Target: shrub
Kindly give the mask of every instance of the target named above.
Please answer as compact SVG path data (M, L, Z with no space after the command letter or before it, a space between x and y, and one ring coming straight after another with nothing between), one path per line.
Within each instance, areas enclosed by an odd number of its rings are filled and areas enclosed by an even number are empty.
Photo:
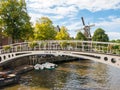
M6 51L11 49L11 46L7 45L2 48Z
M29 47L33 48L37 46L39 44L36 42L31 42L29 45Z

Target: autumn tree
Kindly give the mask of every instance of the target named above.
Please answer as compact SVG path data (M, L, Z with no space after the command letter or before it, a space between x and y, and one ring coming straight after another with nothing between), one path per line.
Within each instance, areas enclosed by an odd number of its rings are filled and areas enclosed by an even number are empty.
M0 16L2 20L3 24L3 28L4 26L3 30L6 34L8 36L12 38L14 44L14 41L19 40L26 40L33 34L31 25L30 20L30 18L27 13L26 5L25 0L0 0Z
M54 40L56 35L56 32L52 22L48 17L42 17L38 20L37 21L35 25L35 32L34 37L35 35L35 40Z
M83 33L79 31L76 36L75 39L78 40L87 40L87 38L83 35L85 34L81 34Z
M108 36L102 28L98 28L94 33L93 37L92 38L93 41L97 41L108 42L109 41L109 37Z
M61 30L57 33L56 38L56 40L69 40L70 38L68 31L67 33L67 28L64 26L63 26L59 29Z

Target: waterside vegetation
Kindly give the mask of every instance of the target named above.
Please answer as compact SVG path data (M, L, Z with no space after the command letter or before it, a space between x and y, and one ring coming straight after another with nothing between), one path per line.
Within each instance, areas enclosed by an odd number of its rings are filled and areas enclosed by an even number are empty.
M66 26L61 26L58 28L54 25L51 19L45 16L38 18L38 21L37 19L34 26L30 21L30 16L29 16L27 11L26 4L25 0L7 0L1 0L0 3L0 37L3 35L12 38L12 43L19 42L30 41L34 41L32 42L39 40L81 40L85 41L88 40L82 32L77 32L75 37L71 37L69 33L69 31ZM91 39L92 41L109 42L109 39L109 38L104 29L100 28L97 28L93 34L92 38ZM119 49L119 46L109 46L113 49ZM111 40L110 42L113 42L120 43L120 40ZM31 43L30 46L32 48L37 44Z

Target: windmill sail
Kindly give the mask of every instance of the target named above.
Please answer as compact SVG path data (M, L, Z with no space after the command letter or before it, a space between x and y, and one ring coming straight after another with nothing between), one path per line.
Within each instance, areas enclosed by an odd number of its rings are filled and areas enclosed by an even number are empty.
M85 25L84 18L82 16L81 18L84 28L83 27L84 32L84 36L85 34L86 38L90 39L88 38L91 38L90 27L95 26L94 24L92 25Z

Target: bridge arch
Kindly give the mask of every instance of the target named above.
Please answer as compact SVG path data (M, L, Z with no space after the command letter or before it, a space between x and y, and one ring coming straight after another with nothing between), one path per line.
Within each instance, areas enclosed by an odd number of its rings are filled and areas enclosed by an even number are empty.
M63 56L62 55L70 56L74 57L87 59L102 63L110 65L117 67L119 67L120 69L120 57L118 56L114 56L101 54L91 53L82 52L70 51L59 51L61 50L58 51L54 50L56 51L46 50L44 51L28 51L13 53L9 53L1 56L1 61L0 62L1 64L8 61L19 58L33 55L37 55L42 54L40 55L45 54L49 54L57 56L59 55ZM6 56L6 58L3 57Z
M22 57L27 56L39 54L47 54L60 55L64 55L71 56L75 57L88 59L103 63L111 65L118 67L120 67L120 50L118 49L112 49L112 47L117 46L117 47L120 46L120 44L118 43L103 42L87 41L71 40L54 41L53 40L51 41L37 41L33 43L35 44L33 45L37 45L33 47L29 47L32 46L30 44L34 42L26 42L13 44L9 45L10 47L8 51L4 50L4 48L5 46L2 47L2 49L0 49L0 64L13 59Z

